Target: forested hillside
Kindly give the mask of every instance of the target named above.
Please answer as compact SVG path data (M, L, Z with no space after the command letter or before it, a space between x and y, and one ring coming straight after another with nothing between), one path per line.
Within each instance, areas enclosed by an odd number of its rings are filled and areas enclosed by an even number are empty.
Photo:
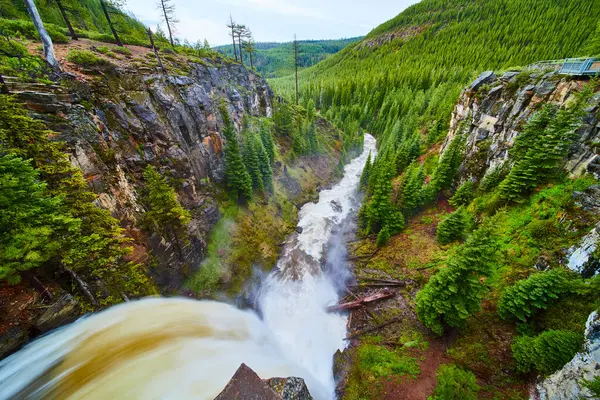
M108 22L103 12L101 2L93 0L64 0L60 3L65 9L68 18L79 37L88 37L92 39L110 42L114 41ZM35 31L28 15L23 1L17 0L0 0L0 29L7 33L18 33L25 36L30 37L35 35ZM134 17L125 14L119 7L118 2L108 0L105 4L117 31L123 42L131 44L143 44L148 41L145 26ZM36 5L41 16L55 42L66 42L68 33L66 23L56 2L52 0L35 0Z
M256 69L266 78L271 78L282 77L294 72L294 59L292 42L286 43L256 43L256 51L253 62ZM329 56L338 52L347 46L360 40L362 38L348 38L350 39L328 40L312 40L298 41L300 47L300 51L298 63L301 68L310 67L325 59ZM233 45L216 46L214 49L230 57L234 57ZM247 54L245 54L245 63L250 64Z

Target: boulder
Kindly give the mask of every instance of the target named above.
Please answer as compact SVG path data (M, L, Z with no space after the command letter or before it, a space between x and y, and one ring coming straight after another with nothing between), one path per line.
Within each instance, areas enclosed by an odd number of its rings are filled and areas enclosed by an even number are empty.
M265 381L266 384L279 395L280 395L283 400L311 400L313 399L303 379L296 377L291 377L289 378L272 378Z
M274 391L250 368L246 364L242 364L224 389L214 400L280 400L283 398Z
M49 306L45 311L34 323L34 327L41 332L46 332L73 321L81 315L81 309L78 302L69 293L65 293Z
M486 71L479 75L479 77L471 84L470 88L473 92L474 91L478 90L482 85L488 84L492 82L496 79L496 74L492 71Z

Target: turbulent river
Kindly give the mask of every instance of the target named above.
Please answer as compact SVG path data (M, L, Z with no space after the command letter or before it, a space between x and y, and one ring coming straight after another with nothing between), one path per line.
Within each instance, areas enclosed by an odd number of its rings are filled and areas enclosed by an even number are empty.
M364 152L346 166L343 179L331 189L322 191L318 203L307 203L300 211L298 225L302 230L288 238L277 266L262 283L256 294L257 312L243 311L225 303L179 299L152 298L119 305L97 314L83 318L36 341L14 355L0 362L0 399L213 399L224 387L243 361L263 378L297 376L304 378L314 398L328 400L334 398L333 353L345 347L346 319L343 315L326 313L326 307L337 302L349 275L344 259L345 249L343 235L347 223L360 205L357 186L369 152L375 153L375 138L366 134Z

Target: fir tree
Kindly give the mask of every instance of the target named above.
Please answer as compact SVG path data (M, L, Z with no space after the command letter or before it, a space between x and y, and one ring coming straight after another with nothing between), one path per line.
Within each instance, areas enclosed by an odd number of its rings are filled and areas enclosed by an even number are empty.
M275 159L275 146L274 142L269 126L263 123L260 128L260 137L263 145L266 151L270 161L270 163L273 163Z
M378 234L376 241L377 248L378 247L382 247L388 244L390 240L390 232L387 225L382 228Z
M474 194L473 191L473 183L471 180L467 180L464 184L459 187L453 196L448 202L454 207L467 206L473 199Z
M260 137L255 135L253 140L257 149L257 154L259 162L259 167L264 187L267 192L273 193L273 172L271 166L271 162L267 152Z
M484 227L477 230L456 252L447 262L447 267L441 270L431 278L424 288L417 294L416 303L417 315L423 324L437 334L442 335L446 326L455 327L460 327L470 315L480 310L481 299L486 291L486 287L482 279L491 275L494 265L495 244L490 229Z
M144 216L145 225L170 240L173 240L177 246L181 257L182 255L182 242L187 242L187 227L191 220L191 216L189 212L182 207L174 190L163 176L159 174L153 166L148 166L144 172L144 176L148 193L147 200L148 209Z
M359 184L359 189L364 190L365 190L368 184L369 180L369 178L372 166L372 156L370 151L362 173L361 176Z
M437 239L440 244L447 244L455 240L462 238L466 227L466 219L463 208L460 208L449 215L438 224L436 235Z
M239 200L249 200L252 196L252 189L253 181L244 163L233 124L225 107L220 107L224 123L223 134L226 140L226 144L224 148L225 170L226 183L233 197Z
M243 153L243 161L250 176L252 180L252 187L260 191L260 192L264 192L264 186L263 177L261 173L261 168L258 151L257 143L254 139L254 135L246 133L246 139L244 144Z
M411 212L416 209L421 205L421 189L425 179L425 175L423 167L417 163L412 163L406 171L404 175L403 179L399 188L399 206L407 213Z
M450 188L451 185L458 171L459 166L462 161L462 150L463 140L459 137L455 137L441 157L436 170L432 178L431 182L436 191L444 190Z
M534 370L544 374L550 374L561 368L574 357L576 353L580 351L583 343L583 334L559 330L548 330L535 337L522 336L516 339L512 346L513 355L516 361L518 371L524 373Z
M47 185L39 181L39 172L33 169L29 163L17 157L10 155L0 156L0 281L6 280L10 283L18 283L21 277L19 273L41 266L59 254L64 244L63 235L79 229L81 221L74 218L64 210L62 198L49 195L46 189Z

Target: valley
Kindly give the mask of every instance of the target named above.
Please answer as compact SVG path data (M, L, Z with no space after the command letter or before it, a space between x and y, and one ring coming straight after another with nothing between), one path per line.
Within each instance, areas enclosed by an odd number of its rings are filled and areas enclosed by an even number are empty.
M223 29L235 44L214 47L176 33L178 0L162 1L163 21L155 30L114 0L62 2L0 0L0 398L142 398L405 399L409 400L498 399L566 400L599 397L600 256L598 250L600 144L600 4L583 0L477 0L421 0L359 38L278 43L256 42L249 28L230 17ZM318 19L312 9L291 8L296 13Z

